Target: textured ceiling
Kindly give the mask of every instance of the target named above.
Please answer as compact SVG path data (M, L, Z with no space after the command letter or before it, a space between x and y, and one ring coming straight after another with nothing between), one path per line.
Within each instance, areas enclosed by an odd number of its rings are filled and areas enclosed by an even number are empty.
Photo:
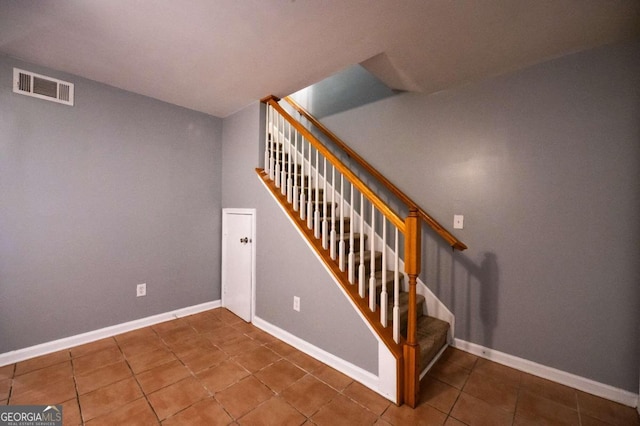
M513 70L569 53L608 43L640 36L640 0L460 0L189 0L0 0L0 52L28 61L220 117L224 117L269 94L285 96L358 62L393 88L430 93Z

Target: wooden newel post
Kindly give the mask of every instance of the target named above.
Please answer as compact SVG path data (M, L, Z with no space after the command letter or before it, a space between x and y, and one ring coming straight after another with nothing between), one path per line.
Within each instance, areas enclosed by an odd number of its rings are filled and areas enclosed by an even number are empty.
M421 271L421 239L420 220L417 209L411 208L408 216L405 221L406 225L405 244L405 272L408 276L409 280L409 297L408 316L407 339L403 349L404 364L405 368L404 381L405 392L404 393L405 402L414 409L418 402L419 384L419 368L420 350L417 340L416 286L418 277Z

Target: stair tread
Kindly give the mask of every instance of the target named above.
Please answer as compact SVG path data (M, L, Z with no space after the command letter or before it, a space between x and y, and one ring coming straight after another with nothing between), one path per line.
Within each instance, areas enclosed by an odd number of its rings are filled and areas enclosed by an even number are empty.
M398 302L400 315L402 316L403 314L408 312L409 293L405 292L399 292L399 298ZM416 296L416 305L418 305L424 301L425 301L425 296L418 294ZM393 300L393 294L389 298L388 306L389 310L393 308L394 301ZM421 312L418 312L419 317L420 319Z

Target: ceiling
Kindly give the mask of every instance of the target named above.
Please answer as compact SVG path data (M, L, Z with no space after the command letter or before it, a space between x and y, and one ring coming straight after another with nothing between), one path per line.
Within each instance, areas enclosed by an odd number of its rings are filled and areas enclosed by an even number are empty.
M517 69L555 57L600 45L640 37L640 1L636 0L201 0L0 0L0 52L31 62L216 116L225 117L269 94L285 96L359 62L393 89L430 93Z

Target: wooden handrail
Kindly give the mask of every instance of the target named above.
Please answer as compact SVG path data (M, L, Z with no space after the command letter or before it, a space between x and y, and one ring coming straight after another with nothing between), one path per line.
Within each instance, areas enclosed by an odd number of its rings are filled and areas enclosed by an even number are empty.
M349 180L366 198L370 200L381 213L394 225L403 233L405 232L405 221L395 212L372 190L338 158L330 151L307 129L291 116L279 105L274 97L269 97L262 100L272 107L283 117L328 160L335 166L337 170Z
M410 210L415 209L420 217L424 221L453 248L460 251L467 249L466 245L454 236L405 194L339 138L289 96L284 98L291 106L308 120L331 140L335 144L362 167L365 171L382 183L385 187L399 199L407 205ZM275 102L276 97L263 98L263 102L269 100Z

